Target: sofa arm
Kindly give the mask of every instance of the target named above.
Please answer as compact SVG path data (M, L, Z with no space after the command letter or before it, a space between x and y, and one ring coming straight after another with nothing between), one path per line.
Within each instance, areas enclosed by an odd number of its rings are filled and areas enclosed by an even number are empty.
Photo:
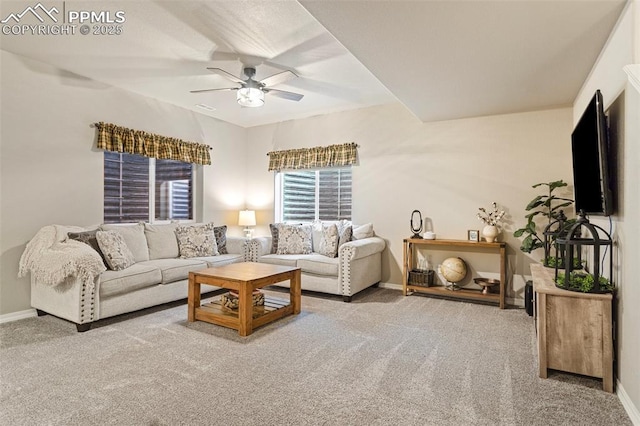
M239 237L227 236L226 241L227 252L230 254L245 254L246 246L249 242L249 240L243 237Z
M351 241L340 246L339 251L339 258L348 257L349 260L354 260L366 257L383 251L386 246L385 242L381 237L372 237Z
M227 252L230 254L241 254L243 257L243 261L248 262L252 261L252 247L251 240L244 237L227 237Z
M89 323L100 318L99 305L99 291L100 277L94 279L93 286L90 286L75 277L68 277L64 282L57 286L51 286L37 281L32 274L31 279L31 307L73 322L77 324Z
M350 301L351 296L368 287L381 281L382 275L382 258L381 254L386 245L385 241L379 237L371 237L363 239L349 242L342 245L339 250L339 279L341 291L346 301Z
M272 241L272 236L264 236L262 237L254 237L251 241L251 250L253 261L258 261L261 256L266 255L271 253Z

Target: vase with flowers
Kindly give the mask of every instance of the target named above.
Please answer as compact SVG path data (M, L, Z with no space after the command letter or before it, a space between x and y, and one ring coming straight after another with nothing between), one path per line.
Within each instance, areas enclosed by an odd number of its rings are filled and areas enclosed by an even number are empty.
M480 207L476 217L485 224L482 230L482 235L488 243L496 241L499 234L499 230L498 226L505 214L505 210L499 210L496 202L492 202L490 210Z

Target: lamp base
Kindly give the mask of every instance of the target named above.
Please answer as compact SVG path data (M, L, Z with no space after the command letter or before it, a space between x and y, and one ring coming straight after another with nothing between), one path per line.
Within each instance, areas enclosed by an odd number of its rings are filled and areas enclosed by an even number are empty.
M245 239L246 238L252 238L253 230L253 229L246 227L248 228L244 228Z

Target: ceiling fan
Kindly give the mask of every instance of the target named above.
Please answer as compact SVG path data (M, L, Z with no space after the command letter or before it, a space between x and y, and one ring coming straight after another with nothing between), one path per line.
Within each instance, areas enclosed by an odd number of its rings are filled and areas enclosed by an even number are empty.
M292 92L275 89L270 87L284 82L292 78L298 77L295 73L289 70L278 73L259 81L253 79L257 70L253 67L244 67L243 72L248 79L244 80L219 68L210 68L207 69L241 86L195 90L189 91L192 93L198 93L214 91L226 91L237 90L237 102L244 107L259 107L264 105L264 95L267 93L287 100L300 101L304 95Z

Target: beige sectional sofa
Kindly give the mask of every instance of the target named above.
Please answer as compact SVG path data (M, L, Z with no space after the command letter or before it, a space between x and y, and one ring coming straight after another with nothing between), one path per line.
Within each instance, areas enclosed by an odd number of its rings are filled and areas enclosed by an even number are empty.
M250 253L252 261L279 265L300 267L302 272L301 289L332 294L342 296L345 302L351 302L353 295L371 286L376 285L381 281L382 261L381 257L386 244L383 239L374 235L372 227L368 223L369 229L363 234L354 233L354 240L345 242L338 247L337 256L332 257L321 254L319 239L320 235L316 227L312 232L312 252L308 254L277 254L274 249L273 236L257 237L252 239ZM288 282L276 284L279 286L287 286Z
M175 232L176 224L156 225L138 224L136 225L103 225L102 229L119 231L135 260L134 264L122 270L105 270L89 281L81 279L79 275L71 276L57 285L50 283L39 282L37 273L31 273L31 305L41 315L48 313L76 323L78 331L87 331L94 321L172 301L187 298L188 272L244 261L250 257L248 240L244 238L226 237L226 253L208 257L179 258L179 250ZM77 241L69 241L69 233L81 234L91 230L75 227L67 227L55 225L55 239L53 249L64 250L66 245L81 248L85 244ZM215 290L210 286L203 286L202 292ZM87 246L90 251L94 250Z
M31 272L31 306L37 310L38 315L51 314L75 323L79 331L87 331L95 321L157 305L187 298L189 272L239 262L250 261L300 267L302 271L302 289L339 295L349 303L354 294L381 281L381 254L385 247L384 240L369 233L335 246L335 256L327 256L319 253L319 236L314 233L315 240L309 254L272 254L272 237L259 237L252 239L226 236L226 227L198 224L171 224L157 225L140 223L135 225L104 225L88 229L70 226L52 225L42 228L27 246L20 263L21 276ZM215 234L216 246L221 253L216 255L181 258L183 246L178 243L179 226L212 227ZM121 244L127 247L129 263L119 270L113 268L113 255L101 245L97 245L99 231L106 231L110 235L117 234ZM202 286L202 292L216 290L210 286ZM198 240L199 236L196 232L192 239ZM278 285L288 286L288 281Z

